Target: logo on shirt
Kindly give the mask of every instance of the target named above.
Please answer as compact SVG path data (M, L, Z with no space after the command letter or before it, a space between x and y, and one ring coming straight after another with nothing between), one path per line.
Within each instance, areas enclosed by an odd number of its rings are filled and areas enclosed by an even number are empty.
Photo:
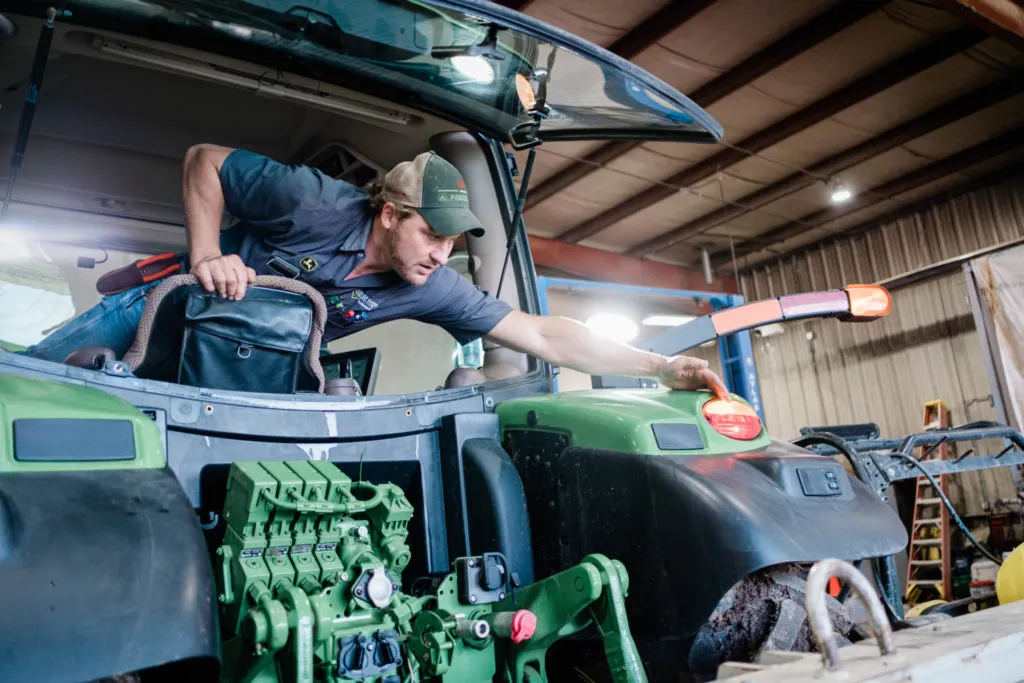
M352 290L351 295L357 302L364 311L371 311L378 307L378 303L372 299L361 290Z
M317 268L318 264L317 260L311 256L306 256L299 261L300 266L304 272L309 273L313 271Z

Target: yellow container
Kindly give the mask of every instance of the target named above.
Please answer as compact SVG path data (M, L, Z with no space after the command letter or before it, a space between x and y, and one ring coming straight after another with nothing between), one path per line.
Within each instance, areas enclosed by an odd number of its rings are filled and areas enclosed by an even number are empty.
M1003 562L999 569L996 580L996 592L1000 604L1007 604L1024 599L1024 543L1013 550Z

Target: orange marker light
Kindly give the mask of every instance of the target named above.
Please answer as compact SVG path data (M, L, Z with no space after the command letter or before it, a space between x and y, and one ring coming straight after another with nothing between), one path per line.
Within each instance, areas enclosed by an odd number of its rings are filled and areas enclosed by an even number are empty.
M535 93L531 85L527 79L523 74L516 74L515 79L517 93L521 103L526 111L532 111L536 105L536 98Z
M888 291L881 286L873 285L848 285L845 289L849 298L850 313L844 318L849 321L868 321L883 317L890 312L892 303L891 297Z
M759 417L753 409L739 401L716 399L712 399L703 405L703 415L711 427L718 433L731 439L738 440L752 440L758 437L762 431L762 427Z

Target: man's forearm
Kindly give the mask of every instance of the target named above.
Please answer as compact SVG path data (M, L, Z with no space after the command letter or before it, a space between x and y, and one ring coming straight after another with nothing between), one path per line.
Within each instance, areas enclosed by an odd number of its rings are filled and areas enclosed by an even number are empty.
M189 255L193 265L208 257L221 255L220 244L220 229L225 203L219 175L220 166L230 150L210 145L198 145L188 149L183 166L183 199Z

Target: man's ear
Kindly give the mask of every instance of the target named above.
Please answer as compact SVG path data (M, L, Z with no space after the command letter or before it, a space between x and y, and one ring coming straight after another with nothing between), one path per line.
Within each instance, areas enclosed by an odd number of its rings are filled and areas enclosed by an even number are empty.
M385 229L390 230L397 226L399 219L397 208L393 202L385 202L381 210L381 221Z

